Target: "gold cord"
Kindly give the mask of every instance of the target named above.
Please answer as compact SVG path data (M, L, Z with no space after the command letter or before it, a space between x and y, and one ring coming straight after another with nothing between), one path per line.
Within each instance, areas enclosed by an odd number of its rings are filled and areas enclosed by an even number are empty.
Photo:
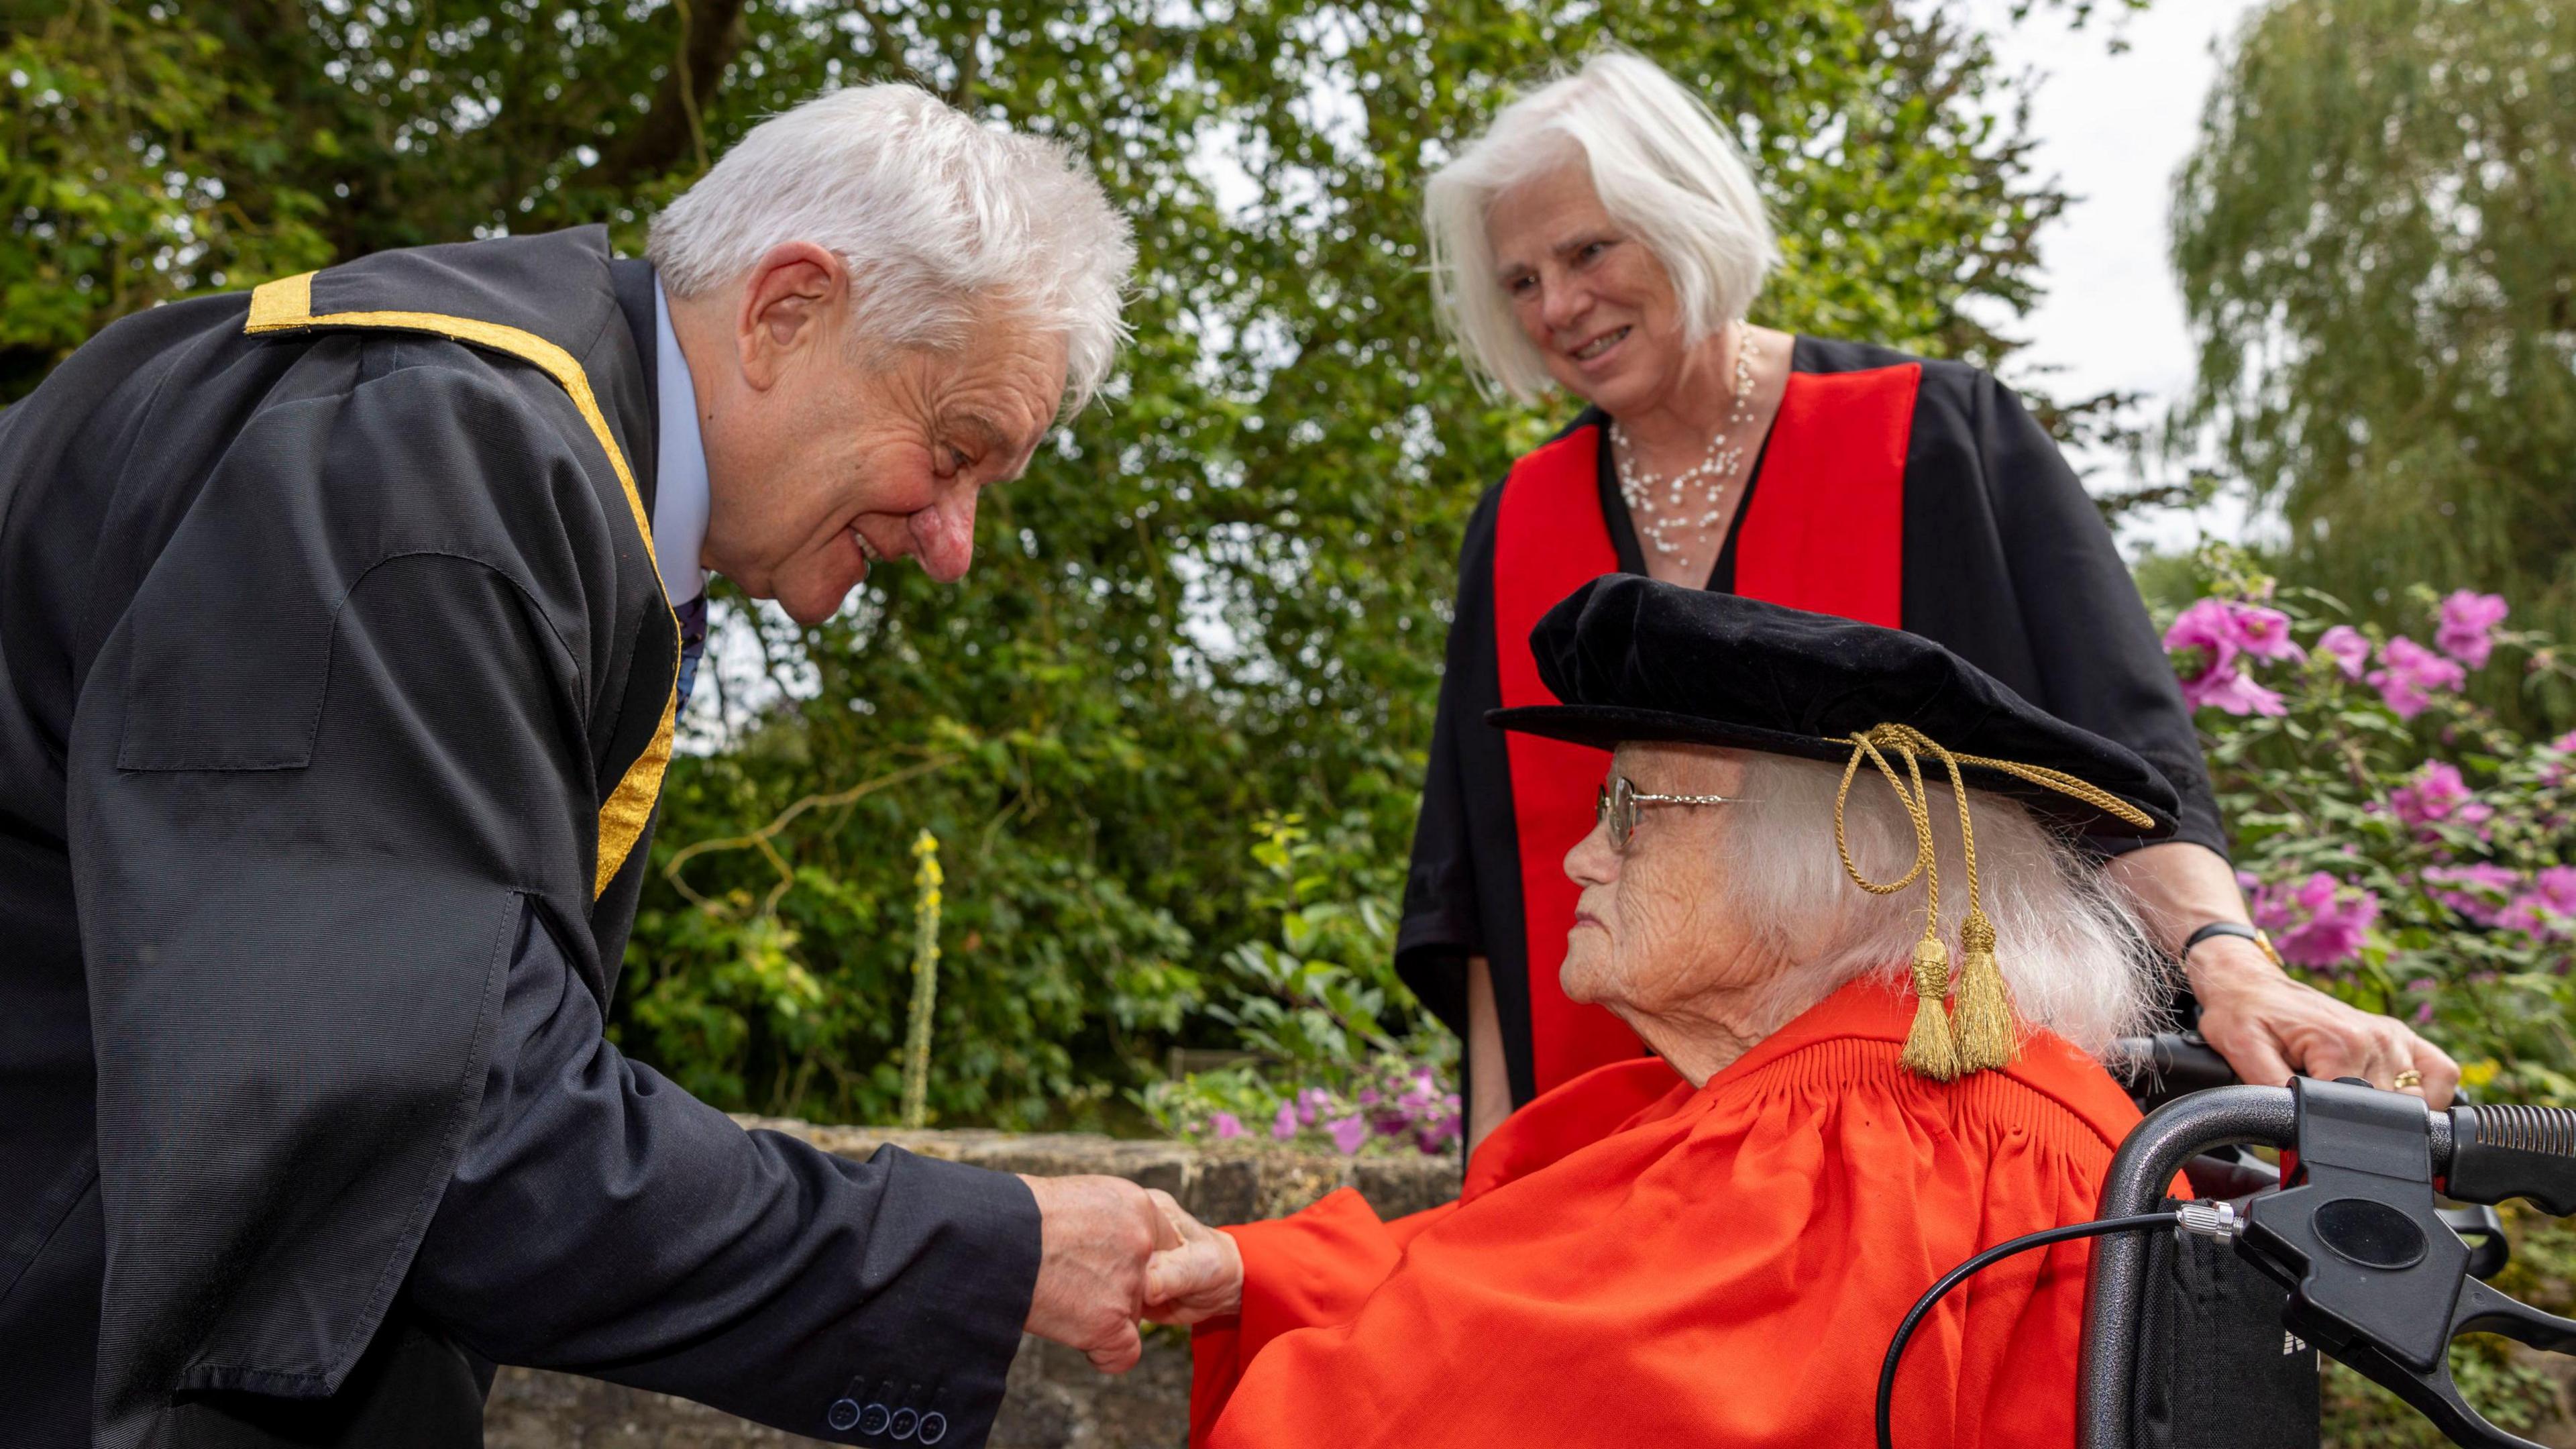
M1961 1064L1949 1022L1941 1007L1950 987L1947 951L1938 934L1938 884L1936 852L1919 760L1910 738L1889 734L1884 726L1868 735L1852 735L1855 748L1847 764L1836 799L1834 817L1837 848L1848 877L1867 892L1886 896L1905 889L1918 877L1925 878L1929 903L1924 934L1913 947L1912 976L1919 1004L1900 1059L1911 1071L1934 1080L1949 1081L1961 1074ZM1845 810L1851 785L1864 756L1874 764L1904 807L1914 831L1917 847L1913 865L1901 878L1887 882L1874 882L1861 873L1848 847ZM1904 757L1911 786L1899 777L1877 746L1881 738Z
M1901 1059L1911 1070L1943 1082L1966 1073L2005 1066L2012 1059L2017 1032L2008 990L1995 955L1995 930L1982 909L1978 865L1962 765L1988 767L2080 800L2141 829L2152 828L2153 819L2125 800L2062 771L1952 752L1908 725L1886 723L1848 737L1853 745L1834 804L1836 844L1849 879L1871 894L1894 894L1922 875L1928 884L1925 932L1914 948L1913 973L1919 1007ZM1914 829L1918 846L1913 867L1899 880L1875 883L1861 874L1847 844L1845 806L1862 758L1870 759L1896 794ZM1945 1019L1940 1006L1950 984L1946 949L1940 939L1937 867L1926 792L1919 767L1919 754L1930 754L1946 768L1957 801L1969 906L1960 930L1961 953L1956 1010ZM1910 790L1883 755L1882 746L1903 756L1911 782Z

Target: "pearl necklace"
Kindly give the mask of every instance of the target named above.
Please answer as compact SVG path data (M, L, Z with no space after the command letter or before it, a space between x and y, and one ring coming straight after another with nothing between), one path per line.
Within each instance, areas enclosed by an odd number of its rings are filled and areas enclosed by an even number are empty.
M1695 562L1669 534L1679 530L1699 531L1713 526L1724 515L1727 490L1746 464L1746 446L1728 439L1752 421L1754 333L1739 324L1739 342L1734 368L1733 405L1729 416L1700 461L1666 479L1633 465L1634 448L1623 427L1614 421L1611 432L1618 487L1641 538L1663 557L1677 558L1682 568L1689 569ZM1697 479L1708 479L1703 508L1694 515L1686 508L1685 490Z

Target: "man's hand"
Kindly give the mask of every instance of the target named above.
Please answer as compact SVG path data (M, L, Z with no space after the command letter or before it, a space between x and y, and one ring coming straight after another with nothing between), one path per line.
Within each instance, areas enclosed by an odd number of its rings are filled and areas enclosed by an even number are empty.
M1212 1230L1187 1213L1166 1193L1158 1189L1148 1193L1178 1238L1178 1245L1155 1253L1147 1266L1145 1316L1153 1321L1187 1325L1240 1311L1244 1270L1238 1245L1230 1235Z
M1125 1373L1142 1357L1137 1324L1145 1302L1147 1259L1158 1249L1180 1245L1177 1230L1141 1187L1118 1178L1104 1176L1024 1177L1042 1215L1042 1258L1026 1328L1030 1332L1084 1351L1095 1366L1108 1373Z
M2356 1009L2287 976L2250 942L2224 936L2203 942L2186 965L2202 1010L2198 1029L2246 1082L2264 1085L2285 1084L2294 1071L2314 1078L2360 1077L2383 1089L2393 1087L2400 1071L2420 1072L2420 1085L2400 1089L2419 1093L2435 1110L2448 1107L2461 1076L2453 1060L2402 1022Z

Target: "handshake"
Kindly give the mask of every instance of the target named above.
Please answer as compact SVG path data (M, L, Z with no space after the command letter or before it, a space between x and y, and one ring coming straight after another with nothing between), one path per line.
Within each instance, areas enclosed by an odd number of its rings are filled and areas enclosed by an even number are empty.
M1106 1175L1051 1178L1023 1177L1036 1199L1042 1221L1042 1258L1026 1330L1081 1350L1103 1371L1122 1374L1141 1358L1140 1320L1188 1325L1238 1310L1243 1280L1242 1261L1233 1239L1196 1221L1168 1194Z

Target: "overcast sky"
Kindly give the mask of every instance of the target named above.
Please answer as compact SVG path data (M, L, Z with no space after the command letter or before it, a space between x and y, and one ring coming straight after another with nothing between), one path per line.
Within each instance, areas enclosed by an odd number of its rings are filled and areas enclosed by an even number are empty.
M2048 296L2039 309L2016 325L2032 344L2020 360L2062 366L2050 388L2070 398L2118 388L2145 393L2156 417L2187 388L2194 360L2168 255L2171 178L2196 138L2200 110L2217 71L2214 43L2232 36L2261 0L2157 0L2147 11L2072 29L2061 15L2043 12L2015 27L2008 23L2009 0L1955 0L1986 24L2007 67L2040 77L2031 119L2039 166L2076 198L2062 218L2042 235L2041 250ZM2186 545L2194 533L2191 520L2169 516L2123 540L2133 547ZM2200 520L2215 532L2232 535L2243 528L2242 510L2222 502ZM2096 487L2126 482L2125 460L2097 459ZM2110 52L2114 34L2127 41L2124 52Z

